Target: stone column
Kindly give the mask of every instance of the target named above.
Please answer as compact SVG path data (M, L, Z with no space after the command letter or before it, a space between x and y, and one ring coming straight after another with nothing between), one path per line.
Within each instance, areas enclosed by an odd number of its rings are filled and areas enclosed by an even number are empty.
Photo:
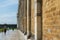
M27 0L24 0L24 33L26 36L27 32Z
M17 29L19 29L19 16L17 12Z
M19 7L20 11L19 9L19 14L20 18L19 16L20 24L20 28L23 33L24 31L24 0L18 0L20 1L20 5L19 3L20 6Z
M35 0L35 7L36 5L35 10L35 40L42 40L42 0Z
M35 25L34 27L35 23L35 18L34 20L35 16L35 8L34 4L35 4L34 0L31 0L31 39L34 40L35 36Z
M42 40L42 0L37 0L37 40Z
M21 8L20 10L21 5L20 7L21 1L22 0L19 0L19 4L17 16L17 24L18 22L17 26L18 24L18 29L21 30L21 20L20 17L21 19L20 12Z
M42 0L37 0L37 40L42 40Z
M32 37L31 36L31 0L27 0L27 28L28 38Z

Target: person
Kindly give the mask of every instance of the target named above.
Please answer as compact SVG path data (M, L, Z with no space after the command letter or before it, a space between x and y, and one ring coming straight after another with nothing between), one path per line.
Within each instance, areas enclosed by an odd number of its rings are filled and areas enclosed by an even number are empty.
M7 28L6 30L6 26L4 26L4 32L6 35Z
M7 31L5 27L4 29L4 33L6 34L6 30Z

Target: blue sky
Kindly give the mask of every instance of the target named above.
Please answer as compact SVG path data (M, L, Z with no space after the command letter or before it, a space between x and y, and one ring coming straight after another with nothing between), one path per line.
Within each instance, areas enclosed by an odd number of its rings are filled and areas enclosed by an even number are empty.
M3 23L12 24L16 24L17 22L17 18L16 18L18 10L18 0L0 0L0 24L5 24Z

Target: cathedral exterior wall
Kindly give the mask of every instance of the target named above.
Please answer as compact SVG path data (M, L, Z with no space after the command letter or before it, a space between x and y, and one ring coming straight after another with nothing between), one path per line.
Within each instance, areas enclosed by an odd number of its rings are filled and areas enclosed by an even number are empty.
M43 40L60 40L60 0L43 0Z

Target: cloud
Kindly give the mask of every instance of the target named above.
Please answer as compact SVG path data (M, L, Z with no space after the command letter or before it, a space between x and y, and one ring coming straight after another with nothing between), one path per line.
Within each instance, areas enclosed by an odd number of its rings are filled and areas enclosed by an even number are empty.
M9 24L16 24L17 22L17 17L16 19L17 14L16 16L17 12L18 0L4 0L1 2L0 0L0 24L8 23ZM14 5L15 5L15 6L14 7Z
M7 23L12 24L16 24L17 23L16 14L15 13L17 12L11 12L7 14L1 14L0 17L0 23L2 24Z
M5 14L7 13L2 14L4 13L0 14L0 18L4 18L11 17L16 17L16 15L17 17L16 12L8 12L10 13Z
M0 2L0 8L6 7L16 4L18 4L18 0L5 0L7 1Z

